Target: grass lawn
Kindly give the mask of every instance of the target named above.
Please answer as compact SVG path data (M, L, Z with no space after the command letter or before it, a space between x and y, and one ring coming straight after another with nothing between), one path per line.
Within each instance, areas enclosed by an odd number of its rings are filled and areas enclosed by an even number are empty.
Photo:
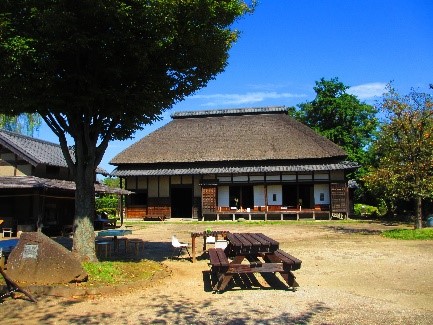
M433 240L433 228L424 228L420 229L397 229L389 230L385 231L382 233L384 237L389 238L405 240Z
M148 280L156 273L163 270L162 264L153 261L145 260L139 261L112 261L90 262L83 263L83 267L89 276L89 281L81 283L84 286L93 286L113 284L125 284L133 281Z

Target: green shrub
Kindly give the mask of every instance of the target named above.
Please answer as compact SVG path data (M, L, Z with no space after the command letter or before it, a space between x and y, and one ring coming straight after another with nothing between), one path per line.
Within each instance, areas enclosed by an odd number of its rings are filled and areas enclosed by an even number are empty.
M354 214L359 217L377 217L381 215L379 212L379 209L376 207L364 204L355 204L354 207Z
M97 212L105 212L110 216L116 216L116 213L118 205L118 200L119 200L117 196L107 195L99 197L98 196L95 200L95 207Z

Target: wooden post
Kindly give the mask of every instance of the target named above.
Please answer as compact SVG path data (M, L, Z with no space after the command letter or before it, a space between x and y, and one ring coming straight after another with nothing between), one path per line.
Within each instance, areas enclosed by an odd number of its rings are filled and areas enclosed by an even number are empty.
M119 204L120 208L120 214L121 226L123 226L124 220L124 213L123 209L124 209L123 205L124 195L122 194L120 194L120 200ZM121 176L119 179L119 185L121 189L123 184L123 180Z
M192 262L193 264L196 260L196 236L194 235L192 235Z

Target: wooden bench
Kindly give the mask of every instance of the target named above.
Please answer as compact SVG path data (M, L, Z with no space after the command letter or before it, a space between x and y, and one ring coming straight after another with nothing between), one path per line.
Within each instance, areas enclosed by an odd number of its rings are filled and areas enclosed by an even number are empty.
M302 261L283 251L279 249L271 254L264 254L263 259L269 263L282 263L282 271L278 271L284 279L288 285L294 288L299 286L295 279L297 279L291 271L295 270L300 269Z
M165 221L168 218L164 215L145 215L143 218L144 221L155 220Z
M229 261L223 249L219 248L209 248L208 250L210 261L212 280L213 290L220 290L224 281L226 277L226 273L229 267ZM224 286L225 287L226 283Z
M223 249L213 248L208 249L212 276L212 284L213 290L220 291L224 290L233 275L237 274L254 273L274 273L278 272L290 287L294 288L299 286L295 279L296 278L291 271L299 269L301 266L302 261L279 249L273 252L254 255L256 254L247 254L244 256L249 262L249 264L244 264L240 262L243 257L236 257L231 263ZM258 258L259 255L264 261Z
M274 255L280 259L283 264L284 269L295 270L296 270L300 269L302 261L285 252L281 250L275 250Z
M208 251L210 259L210 265L211 265L213 269L221 270L223 268L228 268L229 264L229 261L223 249L219 248L209 248Z

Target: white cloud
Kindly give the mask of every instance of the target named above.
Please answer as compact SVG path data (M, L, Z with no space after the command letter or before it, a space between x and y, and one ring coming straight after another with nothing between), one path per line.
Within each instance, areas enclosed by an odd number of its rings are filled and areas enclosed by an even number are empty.
M272 92L249 92L244 94L223 94L201 95L195 95L190 98L195 99L210 100L207 102L201 105L204 106L229 105L235 105L256 103L264 101L268 99L294 98L302 98L307 96L303 94L284 93Z
M264 83L260 84L250 84L247 86L251 89L256 90L260 90L270 92L280 89L286 88L293 87L293 84L289 83Z
M368 99L382 96L385 91L386 83L374 82L376 83L369 83L356 86L350 87L347 92L356 96L360 99Z

